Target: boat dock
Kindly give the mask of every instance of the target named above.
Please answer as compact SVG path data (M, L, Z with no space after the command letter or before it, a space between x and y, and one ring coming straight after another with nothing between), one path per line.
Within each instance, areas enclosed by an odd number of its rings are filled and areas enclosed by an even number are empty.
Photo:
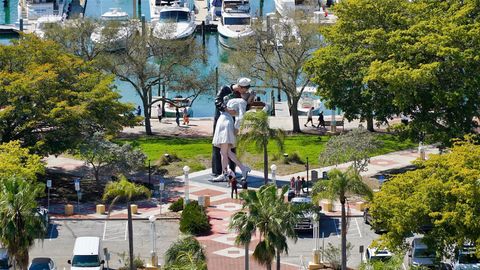
M214 20L213 20L209 14L209 9L210 3L209 5L209 0L194 0L195 10L195 22L197 26L197 27L196 31L200 33L209 32L216 32L217 30L218 25L219 21L218 19Z

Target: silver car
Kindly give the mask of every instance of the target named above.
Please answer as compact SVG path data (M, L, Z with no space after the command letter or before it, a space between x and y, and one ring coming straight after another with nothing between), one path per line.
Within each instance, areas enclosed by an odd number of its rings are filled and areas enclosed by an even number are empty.
M40 258L34 258L31 263L28 269L29 270L56 270L56 266L54 261L50 258L42 257L38 257Z
M418 238L414 238L412 242L410 250L408 255L409 257L409 261L410 265L418 267L422 266L434 269L436 267L435 258L435 252L428 247L423 241L423 236Z
M474 246L464 246L463 248L458 251L457 255L453 264L453 269L456 270L471 270L480 269L480 259L476 256L475 251L476 251Z

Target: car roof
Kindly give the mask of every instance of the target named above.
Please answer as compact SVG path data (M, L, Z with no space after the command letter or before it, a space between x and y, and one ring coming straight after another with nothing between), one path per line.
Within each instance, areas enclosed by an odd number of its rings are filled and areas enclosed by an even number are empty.
M413 240L413 244L414 244L416 248L427 248L427 246L423 241L423 237L419 237L421 238L414 238Z
M50 258L46 257L37 257L39 258L35 258L32 260L32 264L34 263L43 264L47 264L51 262L49 261L54 261Z
M78 237L75 242L74 251L73 250L74 255L98 255L99 253L99 247L100 241L99 237Z
M292 198L291 202L298 203L311 203L312 201L313 200L309 197L296 197Z

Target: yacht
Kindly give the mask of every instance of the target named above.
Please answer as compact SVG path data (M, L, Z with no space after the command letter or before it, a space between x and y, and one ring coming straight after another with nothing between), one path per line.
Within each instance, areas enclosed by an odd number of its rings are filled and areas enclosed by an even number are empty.
M231 48L235 48L239 39L247 37L253 35L254 31L252 30L251 25L250 5L248 1L234 0L223 0L222 7L221 17L221 21L218 26L219 40L220 44L226 47Z
M169 102L165 102L164 113L163 117L175 117L176 115L176 108L179 108L180 115L184 114L183 113L183 108L187 108L188 113L189 117L193 117L193 110L191 106L192 104L190 99L189 98L185 98L181 96L176 96L173 98L169 99ZM152 99L155 100L159 100L163 98L159 96L158 96L153 96Z
M95 43L104 45L107 51L114 51L127 48L126 46L129 30L126 24L129 18L127 13L118 8L112 8L108 11L101 15L101 19L104 25L97 28L91 35L91 40ZM104 26L108 25L109 31L105 31L108 29ZM111 28L114 31L110 31Z
M322 104L319 98L315 96L317 90L316 87L308 86L306 86L303 91L302 94L301 98L299 99L297 107L298 115L307 115L308 111L313 107L314 108L313 113L313 115L318 115L319 111L326 108L322 108ZM301 90L297 87L297 91Z
M175 3L171 5L166 5L155 8L155 17L152 17L153 31L152 33L154 37L165 39L184 39L191 38L196 29L195 18L195 13L187 7L178 5L178 3Z
M61 16L57 15L48 15L50 16L45 16L39 17L36 21L35 27L33 31L33 33L40 37L41 38L43 38L45 34L45 30L46 30L53 25L62 23L65 19Z

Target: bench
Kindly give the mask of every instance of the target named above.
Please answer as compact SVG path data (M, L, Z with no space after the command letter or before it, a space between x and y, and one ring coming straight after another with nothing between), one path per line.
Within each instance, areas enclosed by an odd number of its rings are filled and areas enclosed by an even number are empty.
M340 120L336 120L335 123L335 127L342 127L343 130L344 128L344 120L343 118ZM328 120L329 121L325 121L325 126L332 126L332 121Z

